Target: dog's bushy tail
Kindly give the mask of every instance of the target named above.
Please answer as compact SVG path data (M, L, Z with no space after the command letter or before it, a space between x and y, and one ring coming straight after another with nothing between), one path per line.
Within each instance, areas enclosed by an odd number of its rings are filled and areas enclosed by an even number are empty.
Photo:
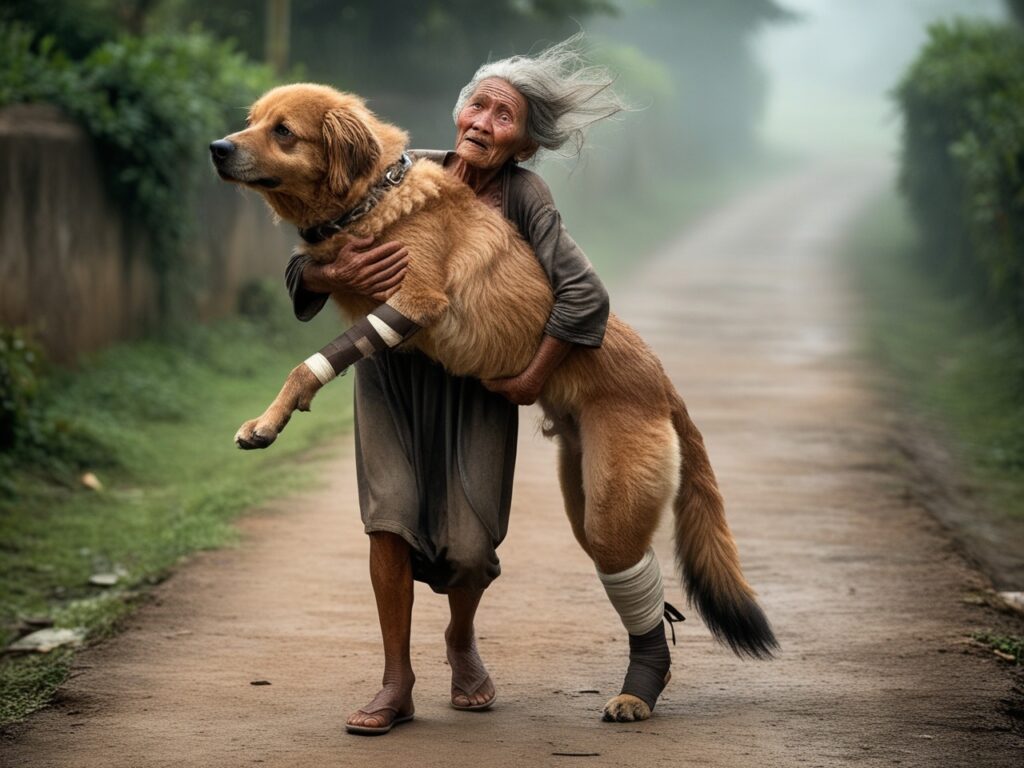
M672 422L679 438L682 457L680 485L674 504L676 558L682 574L688 599L698 611L714 637L727 644L737 655L760 659L771 657L778 644L770 625L742 573L738 552L725 518L723 500L700 433L690 418L684 403L670 382L666 380L672 411Z

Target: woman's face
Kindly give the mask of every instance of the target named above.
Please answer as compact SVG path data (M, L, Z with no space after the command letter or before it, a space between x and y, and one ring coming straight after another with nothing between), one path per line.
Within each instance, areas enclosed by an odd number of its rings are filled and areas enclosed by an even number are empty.
M457 116L456 121L457 134L455 148L456 154L469 165L481 170L488 170L502 166L513 156L533 149L535 145L527 136L526 123L528 103L521 93L507 82L498 78L489 78L481 82Z

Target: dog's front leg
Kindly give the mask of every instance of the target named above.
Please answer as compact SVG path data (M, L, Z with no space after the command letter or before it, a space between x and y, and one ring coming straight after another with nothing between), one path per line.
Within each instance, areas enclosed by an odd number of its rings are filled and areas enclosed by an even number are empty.
M321 387L346 370L350 365L383 349L395 347L421 329L420 325L389 304L380 306L299 366L291 371L282 389L269 408L258 418L245 422L235 435L235 443L242 449L264 448L270 445L284 428L295 410L308 410L312 399ZM427 302L408 302L417 317L434 319L447 303L442 295L442 309L426 310Z
M290 372L281 390L272 403L260 417L245 422L236 433L234 439L237 446L243 449L265 448L271 445L287 424L295 410L308 411L313 398L323 385L307 364L302 363Z

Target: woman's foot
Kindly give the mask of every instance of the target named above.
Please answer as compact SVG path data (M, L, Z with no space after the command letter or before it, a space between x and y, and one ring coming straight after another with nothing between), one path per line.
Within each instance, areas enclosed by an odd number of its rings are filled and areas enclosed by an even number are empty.
M475 637L471 636L467 639L455 638L449 630L445 633L447 658L452 671L451 702L454 709L476 711L487 709L494 703L496 696L495 687L477 650Z
M394 725L411 720L414 714L414 707L412 697L412 684L405 685L399 684L386 684L368 704L350 715L346 722L346 730L351 733L372 735L388 733Z

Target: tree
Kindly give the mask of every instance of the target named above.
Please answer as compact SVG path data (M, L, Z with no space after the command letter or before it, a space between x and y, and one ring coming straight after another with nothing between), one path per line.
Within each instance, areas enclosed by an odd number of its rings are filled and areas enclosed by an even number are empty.
M1010 12L1019 24L1024 25L1024 0L1007 0L1007 4Z
M675 114L668 118L678 128L673 155L689 168L695 160L705 160L712 164L727 158L746 155L755 148L754 132L767 96L767 82L751 50L752 35L764 25L792 21L797 16L774 0L625 0L622 4L622 22L605 22L602 26L608 36L624 40L663 65L674 83Z

